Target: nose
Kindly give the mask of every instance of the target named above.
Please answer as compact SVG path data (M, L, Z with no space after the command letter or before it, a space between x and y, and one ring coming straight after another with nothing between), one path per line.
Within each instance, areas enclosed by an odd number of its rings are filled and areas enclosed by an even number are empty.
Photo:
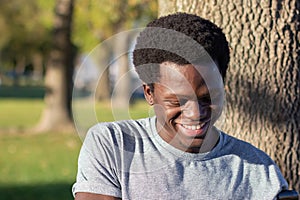
M201 105L198 101L192 100L194 101L187 101L185 105L182 112L183 112L184 117L188 118L194 121L200 120L206 117L207 117L209 111L209 107L206 105Z

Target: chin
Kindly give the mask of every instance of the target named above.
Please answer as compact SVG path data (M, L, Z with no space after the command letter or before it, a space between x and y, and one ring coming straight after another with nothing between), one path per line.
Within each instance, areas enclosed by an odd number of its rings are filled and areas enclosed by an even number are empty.
M189 139L188 141L186 140L180 142L181 145L183 150L187 152L195 153L199 153L199 151L203 143L204 137L203 139L201 138L195 138L193 139Z

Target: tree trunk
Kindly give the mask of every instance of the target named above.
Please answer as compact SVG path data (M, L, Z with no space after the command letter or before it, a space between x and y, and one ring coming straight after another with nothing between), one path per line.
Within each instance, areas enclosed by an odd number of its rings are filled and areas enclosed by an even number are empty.
M95 94L96 101L97 100L109 100L110 96L110 87L109 68L109 63L112 56L112 47L104 42L100 46L100 48L95 49L94 58L98 68L100 69L99 78L96 89Z
M130 89L131 85L130 74L128 73L129 69L129 64L128 57L130 37L126 32L121 32L124 27L126 20L125 12L128 6L128 1L121 1L117 6L116 11L117 9L121 16L125 16L119 18L114 24L115 33L119 33L114 37L113 50L115 60L113 61L116 65L118 69L118 73L116 78L116 82L112 92L112 106L115 112L117 109L118 113L115 113L114 116L116 120L120 119L124 119L128 118L128 104L130 97Z
M43 58L42 54L38 53L34 53L32 57L33 69L33 78L35 81L42 80L43 74Z
M19 56L21 57L17 57L14 68L13 73L14 73L13 76L13 85L15 86L19 86L20 82L19 83L20 79L20 76L24 73L26 64L26 60L25 56Z
M43 131L69 129L73 127L71 115L71 102L72 82L74 54L74 48L71 42L71 27L73 8L73 0L56 0L55 17L53 41L53 48L50 53L50 57L46 67L45 85L46 89L45 100L45 108L42 114L41 120L36 129L38 131Z
M129 67L128 55L129 49L129 38L127 34L125 33L121 33L116 36L114 42L114 51L116 59L115 58L114 65L115 63L118 69L118 72L112 96L113 106L118 109L124 109L128 110L128 104L130 96L130 81Z
M299 46L300 34L299 30L300 10L299 0L284 1L280 0L268 0L264 1L250 0L245 1L213 0L192 1L188 0L159 0L159 16L180 11L197 14L212 21L221 27L229 40L231 51L231 60L225 86L227 97L227 103L224 115L225 119L223 130L228 133L251 143L264 151L272 157L279 166L291 187L300 192L300 65L299 61L300 55Z

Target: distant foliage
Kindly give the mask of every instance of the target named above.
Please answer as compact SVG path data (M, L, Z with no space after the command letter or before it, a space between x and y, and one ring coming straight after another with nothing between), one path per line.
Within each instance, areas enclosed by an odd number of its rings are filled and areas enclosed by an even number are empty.
M142 27L149 21L157 16L157 1L145 0L87 0L77 0L76 3L74 16L73 33L74 31L73 37L74 43L79 46L82 51L89 51L93 48L100 42L121 31L125 31L133 28Z
M50 29L52 26L53 20L52 16L54 4L54 1L32 0L0 0L0 36L1 34L0 43L0 55L1 69L5 66L9 68L14 66L20 59L24 60L24 63L30 63L34 54L39 53L46 55L50 45Z
M31 65L36 54L42 55L45 64L51 45L52 30L54 21L54 11L55 1L35 0L0 0L0 71L14 69L17 65L21 65L21 69L24 69L26 65ZM89 51L102 41L119 31L130 29L136 27L141 27L157 15L157 2L149 0L77 0L75 3L75 10L73 24L72 35L73 43L78 47L80 52L84 52Z

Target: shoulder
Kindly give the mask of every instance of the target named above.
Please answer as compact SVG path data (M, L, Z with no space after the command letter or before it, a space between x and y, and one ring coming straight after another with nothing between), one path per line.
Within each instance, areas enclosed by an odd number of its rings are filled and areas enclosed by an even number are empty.
M99 137L106 137L114 135L120 135L124 134L131 135L141 134L149 129L150 123L150 118L142 118L144 119L132 120L126 120L110 122L105 122L99 123L90 128L87 134L87 138L90 134L91 135Z
M97 146L97 148L106 148L111 151L115 148L120 149L129 147L130 145L134 145L142 138L149 138L150 124L150 118L142 118L144 119L132 120L127 120L111 122L107 122L99 123L90 128L85 138L84 143L85 146Z
M240 170L242 169L243 173L248 173L248 178L253 180L256 185L254 186L259 190L266 187L263 185L269 185L269 187L279 191L283 188L287 188L287 183L282 174L276 163L271 159L271 157L261 150L249 143L223 133L223 146L224 150L221 156L227 156L235 159L234 164L235 167ZM255 181L260 180L257 182Z
M250 162L248 163L265 164L274 164L274 161L263 151L248 142L242 140L229 135L222 132L223 136L223 143L224 153L227 154L232 154L237 156L244 160Z

